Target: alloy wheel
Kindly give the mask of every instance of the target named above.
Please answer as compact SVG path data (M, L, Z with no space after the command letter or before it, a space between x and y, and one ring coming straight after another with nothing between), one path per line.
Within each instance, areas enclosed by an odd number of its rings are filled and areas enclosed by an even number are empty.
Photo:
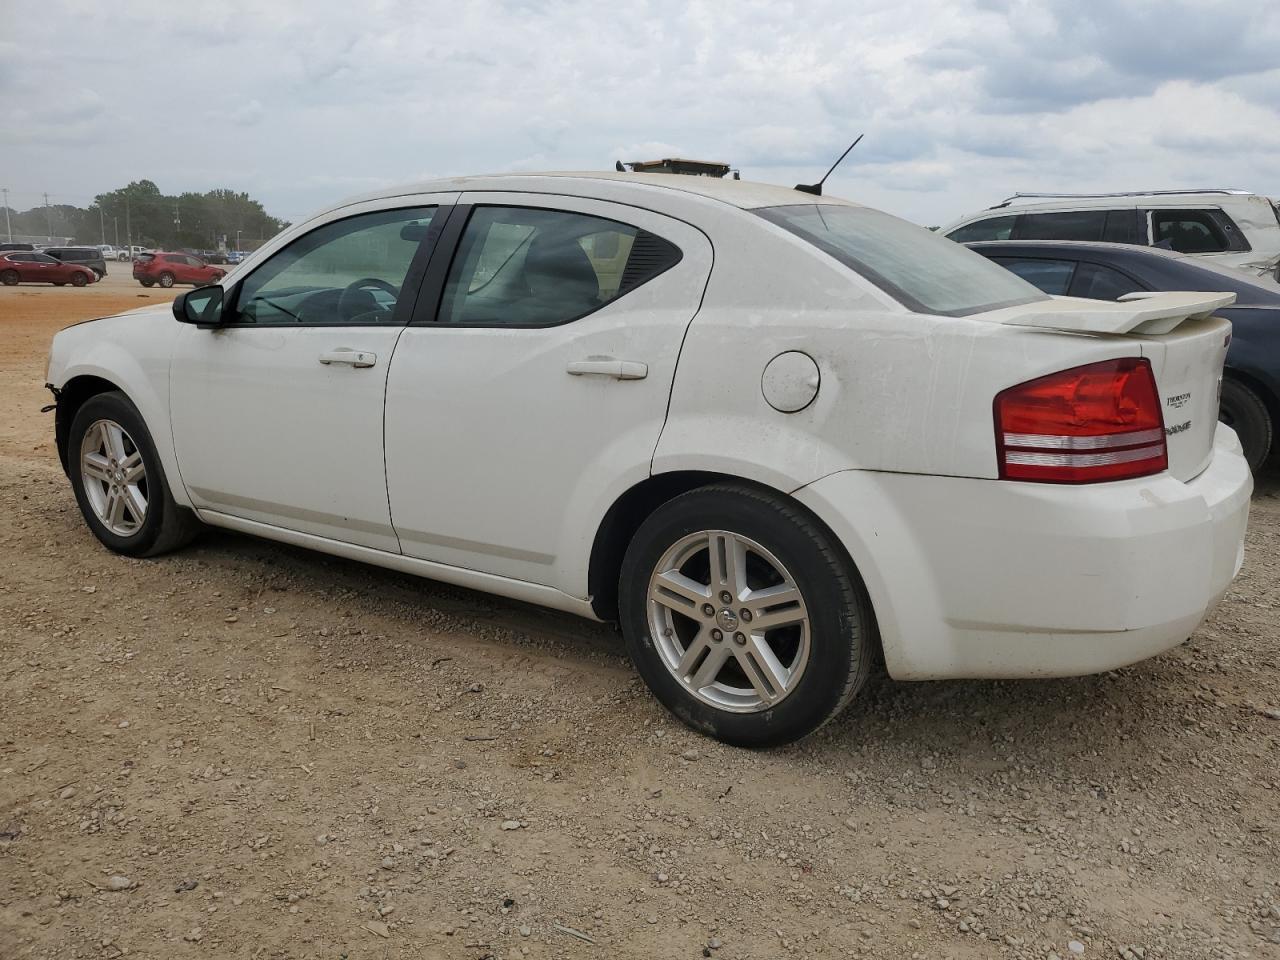
M80 461L82 480L86 497L97 519L113 534L123 537L132 536L140 530L146 518L148 497L146 468L140 450L126 431L115 421L104 419L92 423L82 438Z
M664 554L651 575L647 601L648 620L653 642L665 666L694 697L718 709L742 713L758 712L774 707L797 687L808 662L811 636L810 620L801 591L783 564L759 543L729 531L709 530L683 536Z

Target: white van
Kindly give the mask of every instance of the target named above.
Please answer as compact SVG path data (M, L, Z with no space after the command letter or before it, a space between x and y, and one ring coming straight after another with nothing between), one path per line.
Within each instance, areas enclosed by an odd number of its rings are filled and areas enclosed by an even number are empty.
M1203 189L1198 190L1097 194L1017 194L992 207L967 216L941 229L942 234L958 242L993 240L1056 240L1105 241L1166 247L1182 253L1212 258L1215 262L1280 281L1280 207L1272 199L1240 190Z

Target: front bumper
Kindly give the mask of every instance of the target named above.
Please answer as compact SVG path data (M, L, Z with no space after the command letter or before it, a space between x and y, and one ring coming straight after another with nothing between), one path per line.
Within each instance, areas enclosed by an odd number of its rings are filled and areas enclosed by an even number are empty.
M1200 475L1185 484L1166 474L1132 481L1074 486L847 470L819 480L795 493L839 535L862 574L876 612L889 674L898 679L1051 677L1095 673L1132 663L1179 645L1198 627L1226 590L1241 566L1252 479L1234 432L1219 425L1212 462Z

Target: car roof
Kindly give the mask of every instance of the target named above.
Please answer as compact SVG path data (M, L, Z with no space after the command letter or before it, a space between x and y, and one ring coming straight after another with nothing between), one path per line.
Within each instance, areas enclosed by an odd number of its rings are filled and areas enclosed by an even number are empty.
M350 198L337 206L418 193L476 191L526 192L579 195L587 197L633 193L638 200L655 189L718 201L743 209L753 209L773 206L824 203L844 205L858 205L839 198L817 196L779 185L692 175L603 171L574 172L570 171L465 176L424 181L385 189Z

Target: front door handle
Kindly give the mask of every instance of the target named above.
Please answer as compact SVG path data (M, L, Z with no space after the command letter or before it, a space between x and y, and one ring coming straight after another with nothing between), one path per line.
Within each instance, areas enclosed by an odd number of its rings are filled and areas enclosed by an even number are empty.
M373 367L376 363L376 354L366 351L359 351L346 348L340 348L320 354L318 359L321 364L348 364L355 368L364 368Z
M566 368L569 375L582 376L605 376L620 380L638 380L647 377L648 367L644 362L618 360L606 357L597 357L589 359L569 362Z

